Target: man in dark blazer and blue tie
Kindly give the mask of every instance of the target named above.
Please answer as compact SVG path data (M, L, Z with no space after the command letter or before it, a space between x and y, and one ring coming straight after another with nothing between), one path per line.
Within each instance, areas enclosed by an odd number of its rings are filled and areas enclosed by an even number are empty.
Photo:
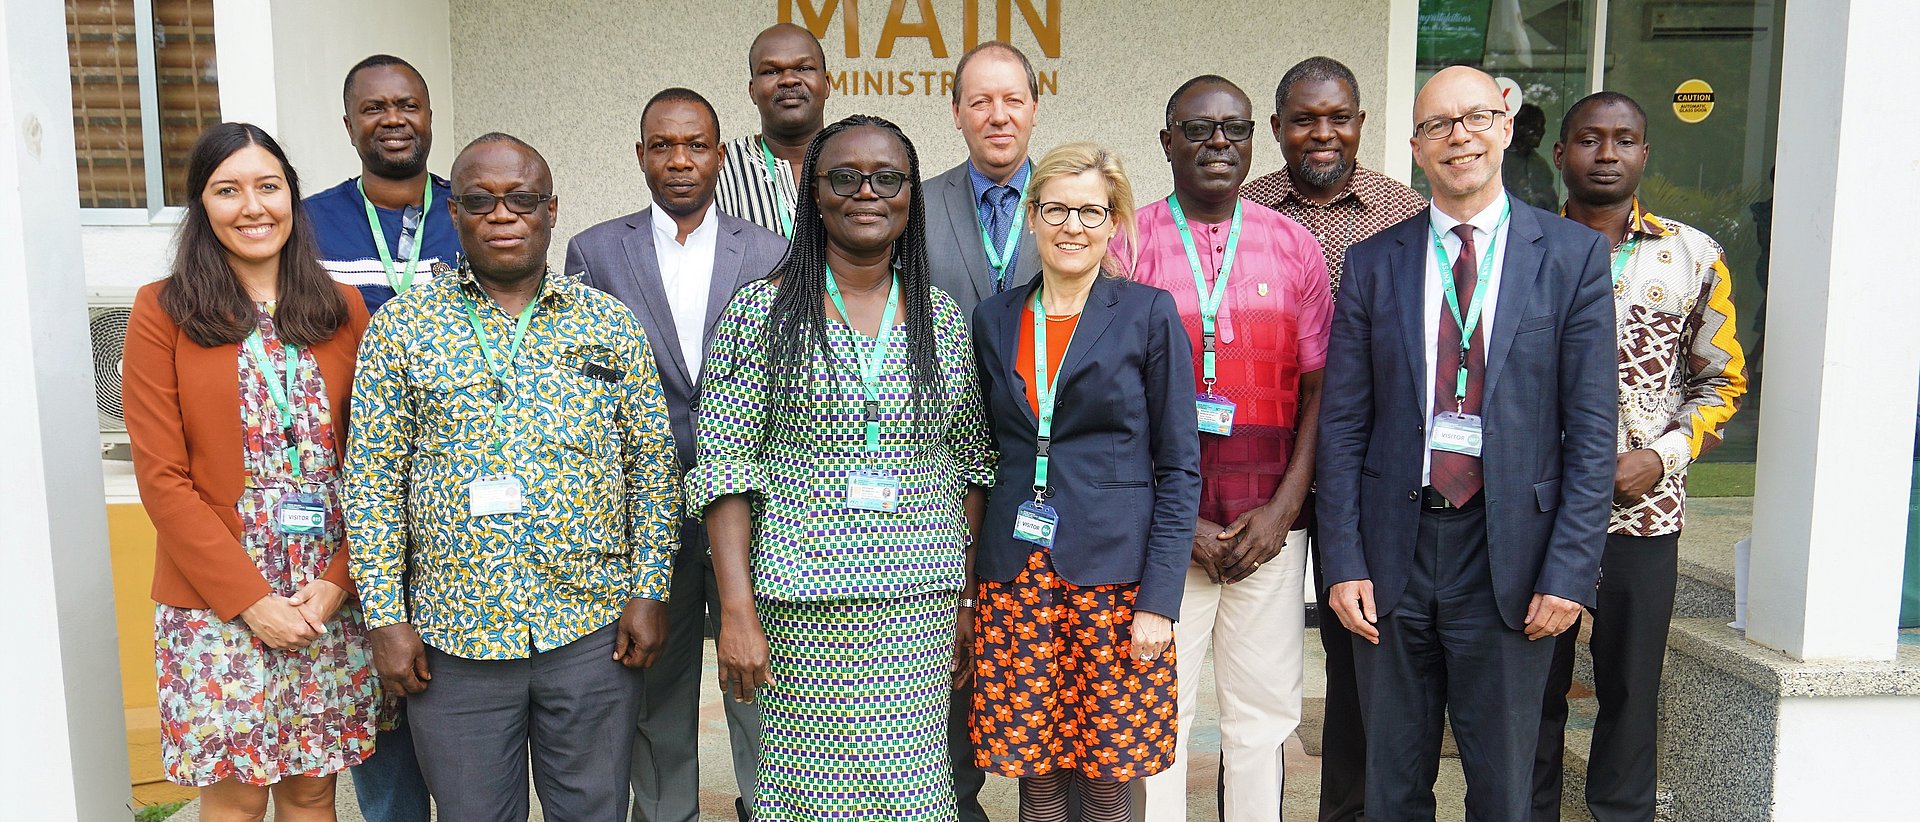
M981 301L1026 283L1014 281L1039 269L1031 227L1026 225L1021 195L1032 167L1028 152L1037 110L1037 81L1029 60L1016 48L999 40L980 44L963 55L956 69L952 103L955 125L964 136L969 156L965 161L925 182L927 248L935 286L948 293L969 317ZM962 822L978 822L986 817L964 813L970 800L962 800Z
M712 207L722 154L717 117L708 101L689 89L671 88L657 94L642 111L641 138L635 147L655 206L589 228L570 241L565 270L624 302L639 319L658 365L682 471L695 462L693 411L699 392L705 341L738 287L766 276L786 254L787 242L778 235ZM666 635L663 648L645 673L643 706L633 753L634 822L695 822L699 817L697 738L704 630L708 621L721 618L705 530L696 520L685 520L681 532L682 546L660 628ZM760 743L760 720L756 705L723 699L730 728L735 775L744 798L753 796ZM735 805L742 822L750 801Z
M1434 819L1434 781L1444 718L1450 716L1468 783L1466 817L1485 822L1520 822L1530 816L1530 781L1541 699L1557 635L1571 627L1582 605L1592 605L1612 490L1616 417L1616 360L1607 243L1598 233L1504 195L1499 165L1513 128L1493 78L1471 68L1454 66L1432 77L1415 102L1413 153L1433 186L1432 208L1351 248L1333 324L1324 388L1317 472L1329 602L1345 626L1359 636L1356 658L1368 747L1366 806L1369 822Z

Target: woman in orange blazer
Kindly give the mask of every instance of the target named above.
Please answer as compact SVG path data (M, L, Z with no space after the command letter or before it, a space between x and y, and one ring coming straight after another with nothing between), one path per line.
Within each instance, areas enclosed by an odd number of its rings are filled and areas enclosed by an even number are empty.
M123 394L140 495L158 534L153 599L163 756L170 781L200 787L205 819L259 819L272 797L281 820L334 820L334 775L370 755L379 693L364 632L351 599L338 473L355 352L369 317L353 289L334 284L316 259L294 171L273 138L251 124L223 123L202 134L189 158L187 207L170 276L139 290L126 341Z

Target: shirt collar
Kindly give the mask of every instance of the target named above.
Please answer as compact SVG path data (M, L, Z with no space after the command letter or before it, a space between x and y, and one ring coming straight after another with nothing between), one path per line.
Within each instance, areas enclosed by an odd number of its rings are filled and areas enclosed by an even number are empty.
M677 224L667 212L656 205L649 209L651 216L651 225L657 240L667 242L682 247L692 246L697 240L703 240L717 230L715 214L717 206L710 201L699 225L688 236L687 241L683 244L677 241L679 229Z
M1628 224L1628 234L1638 233L1653 237L1666 237L1673 233L1672 229L1667 225L1665 220L1650 212L1644 210L1636 194L1632 201L1632 208ZM1558 213L1564 218L1568 213L1564 203Z
M1464 222L1471 224L1476 230L1492 234L1499 225L1510 196L1504 192L1480 212ZM1435 204L1430 204L1428 209L1434 232L1444 237L1462 222L1448 215Z
M434 267L434 282L445 282L455 287L469 290L469 296L487 297L486 292L476 283L469 262L462 256L456 269L448 266L444 263L436 263ZM557 305L563 304L570 299L566 286L574 279L568 275L557 272L549 266L545 270L541 288L536 300Z
M970 159L968 165L968 174L972 189L975 203L981 202L990 188L1000 184L993 181L977 169ZM1030 160L1021 164L1007 184L1017 192L1023 191L1029 178L1032 164Z

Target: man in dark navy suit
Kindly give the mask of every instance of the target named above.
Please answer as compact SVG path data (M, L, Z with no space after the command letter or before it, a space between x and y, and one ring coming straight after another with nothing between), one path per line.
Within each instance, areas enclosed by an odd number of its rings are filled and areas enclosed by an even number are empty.
M1530 815L1530 781L1540 706L1556 636L1572 626L1583 605L1592 605L1612 490L1616 412L1614 320L1605 241L1600 234L1505 195L1499 167L1513 128L1491 76L1458 66L1430 79L1415 103L1413 153L1434 187L1432 208L1350 249L1325 370L1317 475L1330 604L1343 623L1363 640L1355 653L1368 745L1366 806L1369 822L1432 819L1442 720L1450 715L1468 783L1466 817L1484 822L1520 822Z

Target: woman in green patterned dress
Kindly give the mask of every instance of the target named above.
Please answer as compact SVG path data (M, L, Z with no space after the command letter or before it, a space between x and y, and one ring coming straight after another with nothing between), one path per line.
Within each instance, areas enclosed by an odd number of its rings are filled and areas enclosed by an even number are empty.
M945 729L955 676L966 677L972 617L960 594L993 465L964 318L951 299L931 286L917 156L907 138L888 121L858 115L827 127L810 144L801 180L792 249L772 278L751 284L734 296L710 343L698 421L698 463L687 477L689 511L705 511L724 616L717 643L722 682L737 700L760 698L765 726L754 817L761 822L821 819L954 820Z

